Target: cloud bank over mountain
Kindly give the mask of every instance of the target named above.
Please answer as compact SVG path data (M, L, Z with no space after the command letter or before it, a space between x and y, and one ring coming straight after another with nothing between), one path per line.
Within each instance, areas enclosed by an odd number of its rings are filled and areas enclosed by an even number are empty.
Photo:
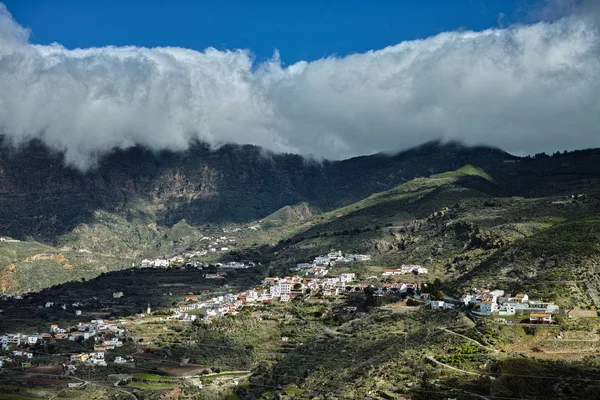
M600 37L595 12L574 12L555 21L474 32L446 32L423 40L407 41L376 51L284 65L276 53L268 62L256 63L250 50L223 51L210 48L200 51L178 48L106 47L69 50L59 44L35 45L29 41L29 32L13 19L6 7L0 4L0 132L16 144L38 137L53 149L65 152L66 162L83 169L92 165L98 156L112 149L141 145L154 149L183 150L196 138L216 146L226 143L255 144L270 149L336 159L375 152L400 150L432 139L461 140L468 144L489 144L518 154L600 146Z

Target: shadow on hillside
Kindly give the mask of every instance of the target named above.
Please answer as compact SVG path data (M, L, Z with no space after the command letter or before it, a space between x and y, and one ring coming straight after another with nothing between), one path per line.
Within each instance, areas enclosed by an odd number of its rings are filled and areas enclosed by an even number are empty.
M50 324L57 323L63 326L70 326L82 321L93 319L116 319L145 312L148 305L155 311L167 311L182 301L184 297L191 294L211 297L228 292L245 290L261 282L263 271L259 268L247 270L229 271L226 279L204 279L204 272L193 269L182 270L178 269L147 269L143 270L131 269L105 273L89 281L70 282L52 287L29 295L23 300L10 300L3 304L3 317L0 321L0 331L4 332L33 331L37 328L39 332L47 332ZM113 299L113 293L122 291L124 295L118 299ZM53 306L49 308L43 307L48 302L54 302ZM81 316L74 315L77 308L83 312ZM66 306L66 310L61 309L62 304Z

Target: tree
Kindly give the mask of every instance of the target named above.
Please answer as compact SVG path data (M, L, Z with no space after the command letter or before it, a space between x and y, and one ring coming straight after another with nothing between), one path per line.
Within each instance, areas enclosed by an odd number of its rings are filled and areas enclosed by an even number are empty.
M433 300L444 300L445 295L444 292L438 289L439 290L433 291L430 294L430 299Z
M407 306L411 307L421 305L418 302L411 298L409 298L406 303Z
M375 292L375 288L371 286L369 286L364 289L364 291L366 299L365 301L366 305L370 306L374 306L375 304L375 297L374 299Z

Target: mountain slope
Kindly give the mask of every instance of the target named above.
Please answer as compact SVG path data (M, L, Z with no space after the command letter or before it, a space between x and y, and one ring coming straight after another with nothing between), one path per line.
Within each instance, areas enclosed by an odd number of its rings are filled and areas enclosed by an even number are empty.
M40 290L44 288L70 281L75 280L92 278L104 272L131 266L131 260L127 261L109 254L95 254L88 251L75 251L68 249L59 249L35 242L0 241L0 293L17 293Z
M567 196L544 196L532 198L498 196L502 191L495 178L481 169L467 165L459 170L413 180L350 205L281 227L274 227L262 233L266 244L280 238L280 242L264 255L275 265L289 266L299 261L306 261L331 249L372 254L374 259L366 267L354 266L354 271L377 275L384 269L405 263L426 265L430 271L429 279L437 277L446 282L447 289L457 293L470 286L500 286L512 292L525 290L543 298L556 300L565 305L580 305L599 304L596 268L599 259L597 214L600 210L600 197L593 187L587 195Z
M517 290L526 287L547 298L557 297L566 302L587 305L600 305L600 213L591 216L565 221L535 234L516 241L488 259L461 279L471 284L483 284L501 281L509 283Z
M57 279L44 278L45 282L24 280L6 288L36 289L68 278L90 277L101 271L127 267L145 257L164 257L196 248L206 232L248 224L262 226L262 232L249 231L239 234L240 247L248 246L252 251L235 253L231 257L260 257L286 265L333 248L373 253L376 265L392 265L402 262L428 263L437 274L455 277L468 272L499 248L562 221L599 213L597 200L600 189L600 150L595 149L554 155L518 158L496 149L435 142L394 155L375 155L334 162L326 161L320 163L289 154L269 154L254 146L226 146L214 151L198 142L185 152L156 154L141 148L118 151L104 157L94 170L83 173L64 166L60 154L53 154L37 142L17 150L0 145L0 234L52 247L51 251L76 260L85 255L69 274L56 270ZM23 257L16 262L4 261L0 267L26 271ZM564 195L587 194L576 204L566 204Z
M246 222L262 218L287 205L303 202L325 209L335 208L397 185L412 178L455 169L468 163L476 165L501 162L507 155L499 150L483 148L468 148L453 144L443 145L434 143L393 156L377 155L336 162L314 162L296 155L268 154L254 146L226 146L214 151L198 143L185 152L155 154L140 148L116 152L105 157L95 170L83 173L64 166L60 154L52 154L37 142L17 151L2 147L0 153L0 233L21 239L31 236L41 241L52 242L81 223L93 222L97 210L120 214L128 218L150 216L157 224L170 226L183 219L192 225L232 222Z

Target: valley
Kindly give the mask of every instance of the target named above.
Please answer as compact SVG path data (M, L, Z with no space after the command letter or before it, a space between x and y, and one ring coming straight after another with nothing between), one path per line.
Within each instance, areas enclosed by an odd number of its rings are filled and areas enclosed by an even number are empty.
M459 305L449 310L433 310L424 298L426 277L409 273L393 279L410 283L421 290L387 290L384 276L365 285L345 280L339 294L324 289L325 278L313 287L305 277L288 301L280 296L250 300L249 290L261 291L273 287L269 280L256 280L256 271L239 270L221 280L207 279L205 270L178 267L133 269L108 273L89 281L66 284L17 299L2 300L3 330L31 334L56 330L33 345L20 345L32 353L31 360L9 349L3 359L4 381L0 386L3 397L36 398L53 394L58 398L173 398L184 397L215 398L329 398L333 393L342 398L442 398L509 397L534 398L555 395L559 389L565 398L588 397L597 391L600 319L595 314L562 310L554 316L555 324L532 324L524 319L498 316L478 317ZM190 306L230 297L228 311L220 317L211 317L206 308ZM334 267L346 271L361 269L355 264ZM343 272L342 279L357 279L351 272ZM230 308L241 299L247 304L236 309ZM73 313L72 301L83 313ZM66 387L69 383L83 382L82 386ZM62 328L68 333L63 337L56 332ZM102 359L90 361L102 351ZM117 287L123 295L115 297ZM198 318L181 318L196 314Z

